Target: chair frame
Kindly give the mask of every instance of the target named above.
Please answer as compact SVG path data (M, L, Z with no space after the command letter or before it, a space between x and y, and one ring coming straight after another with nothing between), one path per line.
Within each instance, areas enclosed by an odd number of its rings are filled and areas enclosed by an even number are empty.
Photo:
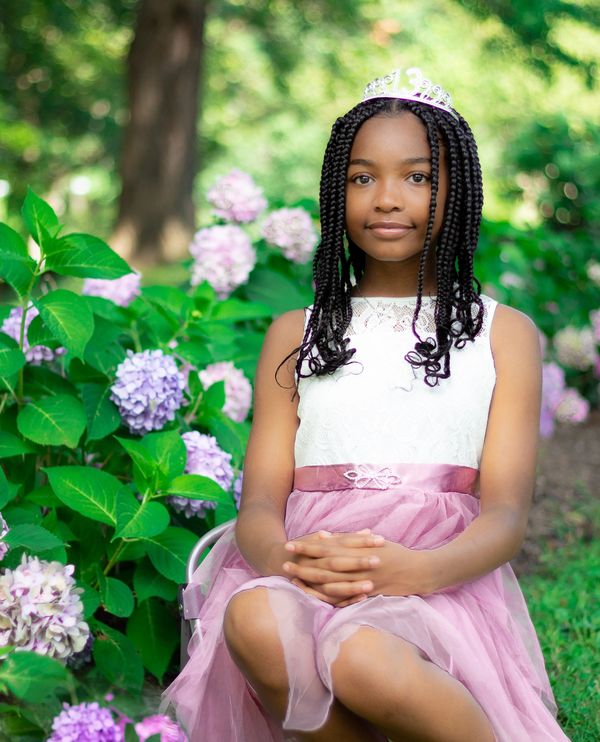
M186 583L179 586L178 597L178 604L181 620L180 669L183 669L188 660L187 649L188 644L194 632L200 629L200 619L185 619L184 614L183 593L185 589L192 581L193 575L199 564L200 558L205 549L213 545L223 534L236 519L235 518L213 528L205 534L197 541L188 558L186 568Z

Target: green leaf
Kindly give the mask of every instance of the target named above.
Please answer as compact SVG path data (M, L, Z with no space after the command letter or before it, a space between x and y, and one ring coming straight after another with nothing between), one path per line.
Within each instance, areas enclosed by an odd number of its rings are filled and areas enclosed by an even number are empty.
M206 391L202 400L202 403L205 407L217 410L221 410L225 403L226 398L225 387L225 381L220 381L210 385Z
M148 502L141 504L129 491L124 489L119 495L117 502L117 524L114 538L136 538L156 536L164 531L169 525L169 512L163 505L157 502Z
M179 642L179 638L173 627L175 618L172 612L163 604L154 598L150 598L137 607L127 623L127 634L141 655L144 666L150 672L161 682L173 654Z
M313 297L309 285L304 286L271 269L258 267L251 274L249 282L245 287L245 293L252 301L259 302L271 307L273 313L278 315L290 310L301 308L310 305Z
M8 377L16 373L25 365L26 361L25 356L21 350L17 348L0 347L0 377Z
M193 474L184 474L173 479L168 488L168 494L199 500L208 500L225 503L231 502L232 498L219 484L209 477Z
M120 426L121 418L115 405L110 399L111 389L110 385L105 387L94 384L84 384L80 389L87 421L87 440L99 440L113 432Z
M113 280L132 272L128 264L102 240L97 237L87 234L74 233L65 236L53 242L47 256L46 263L46 269L54 271L60 275Z
M247 426L232 420L221 411L212 409L209 409L208 414L201 414L201 422L208 427L211 434L215 436L220 446L226 451L230 452L236 462L240 462L243 458L249 435Z
M145 450L147 455L152 462L155 476L154 489L158 490L164 489L173 478L181 474L186 466L187 455L184 441L177 430L146 434L139 442Z
M20 235L4 223L0 223L0 278L4 279L21 297L29 293L37 263L34 259L29 256L26 245Z
M123 486L119 480L108 473L93 467L71 466L61 467L43 468L56 495L65 505L87 517L100 522L114 526L116 525L116 505L118 493L122 490Z
M259 318L270 318L274 315L272 308L266 304L258 302L247 302L233 297L215 304L211 316L211 320L218 320L237 321L254 319Z
M78 587L83 588L83 592L80 596L84 609L83 612L83 618L86 620L92 616L100 605L101 601L99 593L88 585L80 581L77 581Z
M134 601L133 594L127 584L115 578L110 577L106 577L100 573L100 593L103 606L110 613L119 617L126 617L130 616L134 608Z
M93 315L85 299L70 291L63 289L57 289L33 301L45 324L57 339L76 357L82 359L87 344L92 336L94 329L94 322Z
M155 568L165 577L179 584L185 582L187 558L199 538L193 533L185 529L176 527L170 527L158 536L144 540L147 546L147 554Z
M43 345L53 349L61 345L55 337L53 333L46 327L40 315L36 315L29 326L26 336L30 346Z
M99 671L112 683L118 687L128 691L132 691L138 694L142 687L144 671L142 661L131 640L120 632L99 622L95 622L101 632L96 638L93 649L93 657Z
M50 246L53 238L57 235L61 226L57 217L52 207L38 196L29 188L28 188L21 212L26 226L29 233L37 244L44 250Z
M172 581L166 578L155 570L155 569L147 559L143 559L137 563L136 570L134 574L133 583L135 593L138 604L146 600L150 597L159 597L169 601L175 600L177 593L177 585Z
M77 396L77 391L73 384L65 378L43 366L35 366L29 365L25 369L24 376L25 387L31 397L40 397L51 396L55 394L67 394L73 396Z
M0 431L0 459L24 454L35 453L37 449L28 442L11 433L3 431Z
M139 469L144 478L150 481L158 467L151 454L144 444L142 439L128 439L115 436L115 438L127 452L134 463Z
M84 359L86 363L106 376L112 377L117 366L126 356L126 350L117 342L122 333L119 326L95 315L93 335L86 348Z
M28 551L37 552L42 552L59 546L63 546L63 542L49 531L40 526L32 524L20 524L11 528L3 539L5 543L12 547L21 546L26 547Z
M81 402L77 399L68 395L61 394L33 401L23 407L17 416L17 426L21 434L35 443L43 445L64 445L70 448L75 448L85 428L86 423L84 411Z
M6 685L13 695L22 700L32 703L40 702L47 697L55 694L67 686L69 674L65 667L55 659L32 652L19 651L11 654L0 663L0 685Z
M4 508L17 494L20 485L15 484L8 481L2 467L0 467L0 509Z

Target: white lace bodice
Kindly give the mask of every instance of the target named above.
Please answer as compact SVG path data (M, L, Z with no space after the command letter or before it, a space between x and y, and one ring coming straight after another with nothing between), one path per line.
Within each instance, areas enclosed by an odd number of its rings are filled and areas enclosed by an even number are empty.
M453 347L450 353L450 378L440 380L436 388L425 385L423 368L413 369L403 357L413 349L416 339L412 331L412 319L416 303L416 297L352 298L353 319L346 333L356 351L350 364L339 368L333 375L302 377L298 383L299 398L298 415L300 422L295 441L295 466L353 463L386 464L393 463L432 463L453 464L479 468L489 409L496 377L489 337L491 325L497 302L486 295L481 295L485 311L480 335L460 349ZM435 335L434 311L436 298L424 297L417 326L421 339Z

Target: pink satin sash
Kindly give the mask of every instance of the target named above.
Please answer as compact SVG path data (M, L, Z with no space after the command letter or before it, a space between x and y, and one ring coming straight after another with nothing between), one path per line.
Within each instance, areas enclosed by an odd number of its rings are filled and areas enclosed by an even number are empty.
M440 492L459 492L477 496L479 470L465 466L442 464L415 464L407 463L386 465L376 464L342 464L299 467L295 469L293 488L302 491L327 491L349 489L387 489L399 487L408 487Z

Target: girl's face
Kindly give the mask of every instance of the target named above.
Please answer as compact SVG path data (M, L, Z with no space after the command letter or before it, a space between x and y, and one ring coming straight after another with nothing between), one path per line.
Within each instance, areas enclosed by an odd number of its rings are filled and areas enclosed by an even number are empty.
M346 229L349 238L366 253L367 260L400 262L409 261L418 266L426 235L431 195L431 156L425 127L417 116L408 111L393 117L375 116L367 120L357 132L351 151L346 183ZM432 240L434 245L441 228L447 192L447 177L444 147L440 141L440 161L439 184ZM386 223L397 226L377 226Z

